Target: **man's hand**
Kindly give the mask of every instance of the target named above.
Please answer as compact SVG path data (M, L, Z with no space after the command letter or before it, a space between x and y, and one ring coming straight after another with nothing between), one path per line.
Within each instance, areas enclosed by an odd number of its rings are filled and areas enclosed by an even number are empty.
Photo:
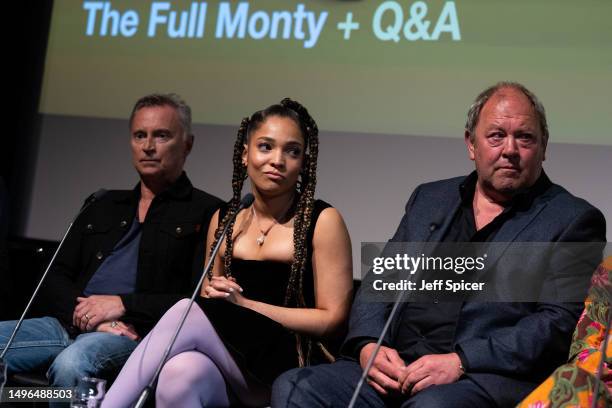
M96 327L102 322L113 321L118 319L125 314L125 308L119 296L109 295L94 295L87 297L77 297L78 304L75 309L73 315L73 322L74 326L79 327L81 331L89 331Z
M398 381L403 369L405 368L405 364L396 350L385 346L381 346L379 351L375 358L372 366L368 374L368 384L374 388L380 395L389 395L389 393L396 393L400 392L400 384ZM376 346L376 343L369 343L361 349L359 358L362 369L364 369L370 357Z
M403 369L399 379L402 393L412 395L432 385L447 384L455 382L460 378L463 373L461 369L461 361L459 357L456 353L450 353L448 354L437 354L424 356L418 359Z
M105 332L113 334L130 338L132 340L137 341L140 337L136 331L133 325L124 323L120 321L114 321L110 322L104 322L100 324L96 327L96 331L101 332Z

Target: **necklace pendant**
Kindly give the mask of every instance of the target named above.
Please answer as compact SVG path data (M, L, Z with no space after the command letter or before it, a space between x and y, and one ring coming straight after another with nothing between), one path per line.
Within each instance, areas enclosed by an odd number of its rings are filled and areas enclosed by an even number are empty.
M256 240L257 244L260 246L262 246L264 243L265 239L265 235L263 234L259 236Z

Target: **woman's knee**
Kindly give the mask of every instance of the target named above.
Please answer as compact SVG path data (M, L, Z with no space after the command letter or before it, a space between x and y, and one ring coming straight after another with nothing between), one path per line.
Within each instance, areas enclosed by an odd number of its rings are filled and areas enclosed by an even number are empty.
M213 361L205 355L196 351L189 351L177 355L166 362L160 374L156 394L157 401L162 405L172 406L179 402L183 404L186 400L197 401L203 406L216 404L221 406L225 402L229 403L227 388L223 376Z
M174 304L166 313L166 314L175 313L182 313L186 308L189 303L190 300L187 298L183 298Z
M190 299L185 298L180 300L176 303L168 310L164 316L165 320L169 319L173 322L178 322L178 321L189 306L190 304ZM209 324L207 319L205 315L200 308L197 303L192 303L189 311L187 319L191 321L194 319L202 324L202 320L207 324Z

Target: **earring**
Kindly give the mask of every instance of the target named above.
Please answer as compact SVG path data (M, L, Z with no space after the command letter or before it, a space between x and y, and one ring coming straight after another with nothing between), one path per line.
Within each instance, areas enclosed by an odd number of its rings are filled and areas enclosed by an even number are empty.
M301 194L302 190L302 180L303 178L301 172L296 183L296 190L298 194Z

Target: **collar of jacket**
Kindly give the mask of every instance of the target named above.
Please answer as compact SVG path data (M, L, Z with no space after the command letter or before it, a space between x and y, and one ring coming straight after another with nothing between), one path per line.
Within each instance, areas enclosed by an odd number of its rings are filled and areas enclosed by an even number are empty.
M156 196L161 197L168 197L177 200L181 200L188 199L192 193L193 187L184 170L177 180L164 191ZM141 190L140 189L140 183L139 181L131 191L127 190L122 194L115 198L115 202L122 202L131 201L138 202L140 199Z
M510 200L505 205L506 208L528 209L532 205L533 201L552 185L552 183L542 168L540 176L533 185L520 191ZM466 179L459 185L461 201L464 205L471 207L475 191L476 184L478 177L477 172L474 171L464 178Z

